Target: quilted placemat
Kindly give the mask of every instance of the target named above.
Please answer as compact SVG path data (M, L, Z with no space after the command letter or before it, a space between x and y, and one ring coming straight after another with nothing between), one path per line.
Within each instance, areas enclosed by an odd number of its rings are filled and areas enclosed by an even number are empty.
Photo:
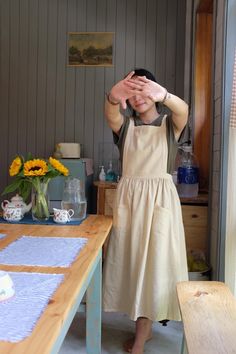
M5 301L0 302L0 340L3 341L17 342L22 340L31 334L33 329L47 305L54 292L62 281L65 275L59 274L25 273L9 272L14 284L15 291L15 295L11 298Z
M31 236L22 236L0 251L0 264L9 265L43 266L48 267L69 267L78 255L87 242L87 238L69 238L57 237L39 236L35 237Z

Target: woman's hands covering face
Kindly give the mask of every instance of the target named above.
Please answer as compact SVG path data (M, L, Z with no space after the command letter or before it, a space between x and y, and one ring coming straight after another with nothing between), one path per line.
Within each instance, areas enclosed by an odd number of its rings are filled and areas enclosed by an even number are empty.
M111 88L110 95L111 99L115 101L120 103L123 109L127 108L126 100L136 95L144 96L144 98L148 97L154 102L158 102L164 99L166 93L166 89L157 83L153 81L148 79L144 76L134 76L134 70L128 74L126 78L120 81L115 85Z
M148 79L144 76L137 76L135 77L130 79L127 84L131 83L131 81L136 83L136 90L140 91L139 92L139 95L143 96L145 98L149 98L154 102L159 102L163 101L167 91L166 89L157 83L153 81Z

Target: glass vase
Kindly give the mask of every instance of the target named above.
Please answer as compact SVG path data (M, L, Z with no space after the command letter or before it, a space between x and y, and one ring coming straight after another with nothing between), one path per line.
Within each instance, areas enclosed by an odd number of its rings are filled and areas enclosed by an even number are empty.
M48 181L44 182L40 181L32 187L32 219L36 221L44 221L48 220L50 215L49 208L49 202L48 185Z

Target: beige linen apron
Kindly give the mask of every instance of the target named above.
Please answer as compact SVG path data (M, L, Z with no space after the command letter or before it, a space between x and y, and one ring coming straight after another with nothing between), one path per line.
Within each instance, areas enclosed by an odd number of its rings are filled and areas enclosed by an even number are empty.
M135 126L132 118L130 121L124 147L123 162L123 173L117 189L113 212L113 229L110 239L104 269L103 303L105 311L114 311L127 313L133 321L141 316L146 317L154 321L166 319L175 320L180 320L180 316L176 294L176 282L188 279L185 241L180 202L172 177L167 172L167 165L168 149L166 135L166 118L164 117L161 126Z

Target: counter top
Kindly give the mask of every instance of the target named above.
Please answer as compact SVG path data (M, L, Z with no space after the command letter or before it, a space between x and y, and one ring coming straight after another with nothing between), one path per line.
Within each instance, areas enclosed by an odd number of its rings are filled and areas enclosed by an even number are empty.
M200 192L198 196L197 197L185 198L180 197L181 204L186 205L192 204L193 205L208 205L208 193L206 192ZM116 189L118 184L117 182L99 181L95 181L94 184L97 187L101 190L108 189Z

